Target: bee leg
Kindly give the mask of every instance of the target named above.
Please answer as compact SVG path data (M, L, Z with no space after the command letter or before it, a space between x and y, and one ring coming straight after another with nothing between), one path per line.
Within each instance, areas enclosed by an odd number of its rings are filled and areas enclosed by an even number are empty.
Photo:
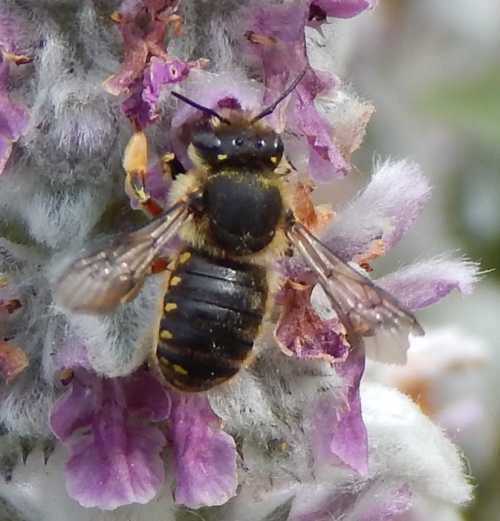
M138 131L133 134L128 143L123 158L123 166L126 173L125 184L125 191L131 197L138 199L142 209L151 217L159 216L163 211L163 207L150 196L145 187L145 180L148 163L147 139L143 131Z
M151 272L152 274L156 274L165 271L169 269L170 263L169 259L165 257L158 257L153 260L153 261L151 265Z
M132 195L139 200L142 210L151 217L156 217L162 214L164 209L159 203L152 198L145 188L145 172L136 172L127 175L125 182L125 189L127 193Z

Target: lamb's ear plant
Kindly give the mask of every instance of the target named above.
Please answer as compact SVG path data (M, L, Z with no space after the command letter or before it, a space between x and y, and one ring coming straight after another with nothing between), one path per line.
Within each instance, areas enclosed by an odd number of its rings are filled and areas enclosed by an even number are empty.
M161 167L164 161L178 160L189 169L187 150L192 129L204 114L170 96L172 89L216 111L230 107L257 111L273 100L305 69L305 77L269 121L283 137L287 158L304 179L305 202L313 186L321 192L354 171L350 156L359 148L374 107L359 97L335 75L336 27L355 15L369 16L375 0L252 0L248 1L170 0L1 0L0 15L0 387L0 508L7 520L46 521L91 520L352 521L447 519L472 496L460 455L442 432L407 398L395 390L362 380L366 357L382 353L348 340L345 330L313 276L299 262L279 262L276 268L282 282L276 293L279 310L265 326L255 359L229 383L203 393L182 394L165 387L144 364L150 350L155 311L163 294L159 277L149 277L138 296L108 315L77 315L54 302L54 285L66 265L92 244L146 222L136 192L129 191L121 161L128 142L135 133L146 131L150 159L144 187L162 204L166 204L171 180ZM363 269L394 246L418 218L431 191L419 167L408 160L376 162L370 183L343 209L309 205L307 215L325 244L344 261ZM476 264L442 255L416 263L374 280L413 312L430 305L454 290L469 294L477 277ZM388 358L404 361L408 343L380 345Z

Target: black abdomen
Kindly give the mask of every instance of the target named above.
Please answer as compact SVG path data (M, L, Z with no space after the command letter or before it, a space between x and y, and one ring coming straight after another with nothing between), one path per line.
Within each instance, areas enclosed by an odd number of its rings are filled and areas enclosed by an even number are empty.
M178 264L171 276L169 286L164 298L164 310L160 325L160 333L157 354L162 372L169 383L183 391L200 391L208 389L227 380L236 374L251 351L264 315L267 292L266 272L263 268L250 264L242 263L211 257L198 251L186 251L179 256Z

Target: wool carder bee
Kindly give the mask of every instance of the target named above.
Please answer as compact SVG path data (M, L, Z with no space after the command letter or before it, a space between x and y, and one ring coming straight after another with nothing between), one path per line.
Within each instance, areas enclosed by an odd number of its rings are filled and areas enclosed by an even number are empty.
M166 381L179 390L190 392L207 390L232 378L250 358L255 341L271 300L270 276L277 259L294 251L302 256L309 269L317 274L319 283L347 331L361 337L373 337L379 329L396 333L423 332L416 319L391 296L337 257L295 215L291 195L293 181L279 169L284 153L283 142L279 134L262 121L302 80L302 73L273 104L257 114L237 109L221 109L220 113L176 93L176 97L206 113L208 117L193 132L188 152L195 167L176 176L171 185L168 208L145 227L118 237L111 246L75 261L66 270L57 282L56 297L61 304L77 312L107 313L136 295L151 272L151 266L169 241L178 235L184 244L166 271L167 283L158 324L155 360ZM146 159L135 151L144 148L136 144L125 155L125 168L130 174L145 167ZM148 194L141 194L145 205L150 203Z

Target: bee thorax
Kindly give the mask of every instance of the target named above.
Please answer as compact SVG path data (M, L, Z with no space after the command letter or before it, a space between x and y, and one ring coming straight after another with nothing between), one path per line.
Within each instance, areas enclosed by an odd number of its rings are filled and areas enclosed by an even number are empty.
M224 250L239 255L244 255L257 252L266 247L273 239L279 221L283 211L283 203L279 189L263 176L252 172L223 172L210 178L205 188L204 196L207 213L209 217L209 232L214 243Z

